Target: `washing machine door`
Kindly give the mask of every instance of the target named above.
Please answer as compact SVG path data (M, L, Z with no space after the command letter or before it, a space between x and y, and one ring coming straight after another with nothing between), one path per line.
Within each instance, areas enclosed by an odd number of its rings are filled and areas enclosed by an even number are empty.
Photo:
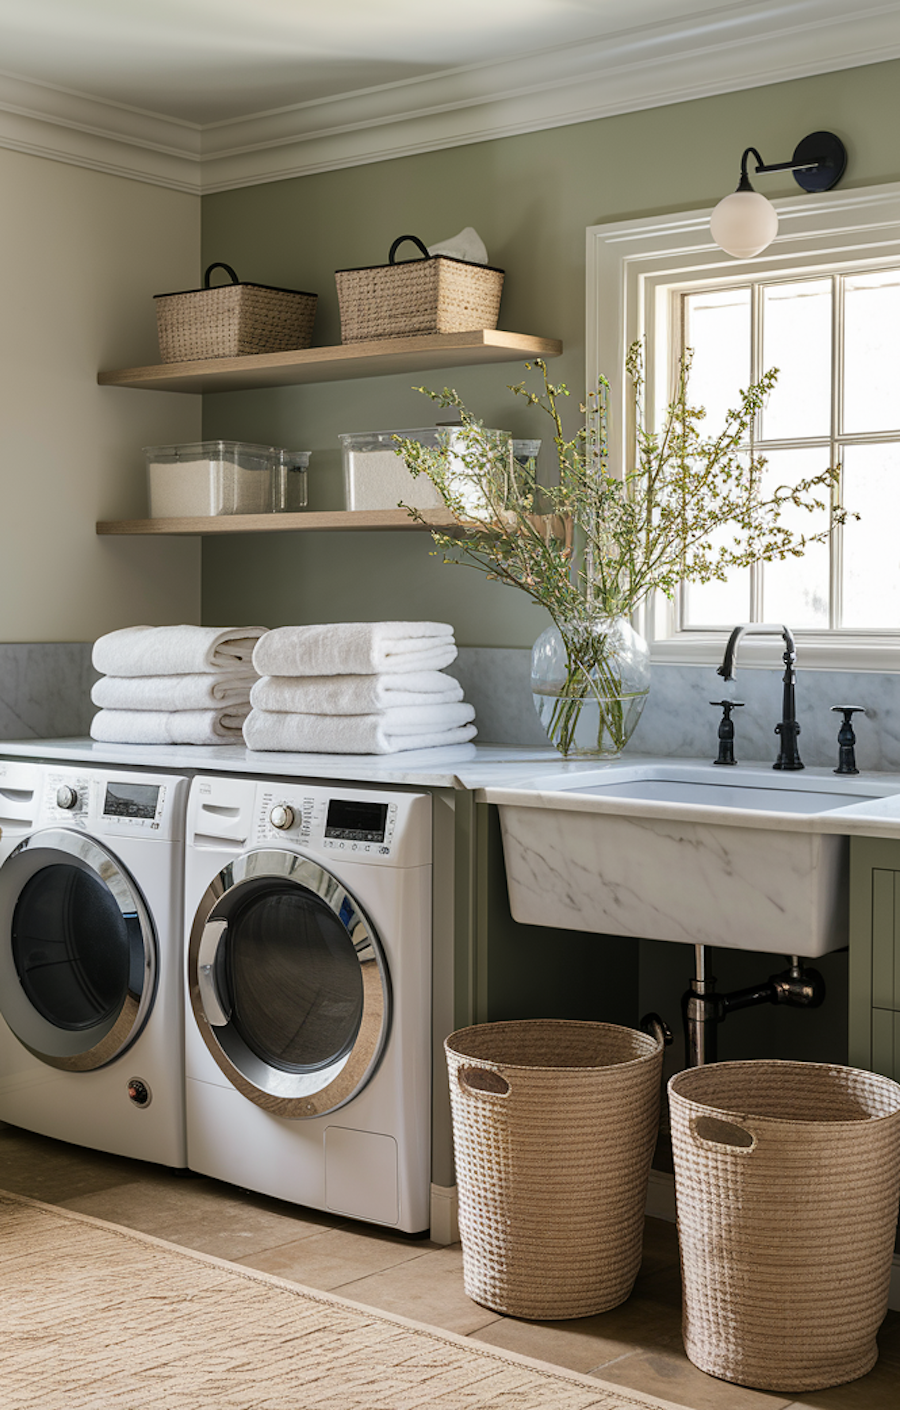
M157 979L157 944L152 921L137 884L114 854L93 838L60 827L36 832L20 843L0 868L0 1011L12 1032L31 1053L50 1066L71 1071L88 1071L103 1067L124 1052L141 1032L152 1005Z
M390 1026L390 984L387 963L375 930L357 902L331 873L311 859L276 849L247 852L224 869L207 890L193 923L188 956L188 989L193 1012L205 1042L223 1073L241 1093L267 1111L293 1119L308 1119L342 1107L363 1089L378 1065Z

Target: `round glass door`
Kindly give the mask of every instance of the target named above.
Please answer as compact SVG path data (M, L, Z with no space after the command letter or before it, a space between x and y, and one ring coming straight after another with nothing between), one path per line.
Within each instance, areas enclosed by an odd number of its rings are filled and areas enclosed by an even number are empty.
M390 1013L389 979L381 945L358 904L332 875L306 858L275 850L247 853L221 872L205 895L195 919L189 948L188 979L192 1008L207 1046L226 1077L248 1098L269 1111L295 1119L318 1116L345 1104L363 1088L377 1065L388 1033Z
M0 869L0 1009L10 1029L24 1046L49 1065L75 1071L94 1070L124 1053L141 1031L153 999L157 972L156 943L148 912L133 880L112 854L94 840L64 829L50 829L32 835L19 845Z

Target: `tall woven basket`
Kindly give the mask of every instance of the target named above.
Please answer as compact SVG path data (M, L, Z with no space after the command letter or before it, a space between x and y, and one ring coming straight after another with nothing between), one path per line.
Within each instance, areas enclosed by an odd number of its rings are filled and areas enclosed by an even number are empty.
M496 1311L527 1319L561 1319L591 1315L616 1306L629 1296L640 1266L647 1183L658 1129L663 1045L642 1032L609 1024L555 1020L527 1020L478 1025L455 1032L445 1042L450 1084L465 1289L473 1300Z
M315 294L243 282L229 265L218 262L206 268L203 289L155 296L160 354L163 363L257 354L306 348L311 345L317 298ZM224 269L232 283L211 286L211 275L215 269Z
M391 244L388 265L341 270L335 273L340 312L342 344L378 339L434 333L449 333L496 328L505 271L443 255L430 256L426 246L415 236L401 236ZM398 247L410 240L425 257L396 262Z
M876 1074L828 1064L762 1061L717 1063L679 1073L668 1082L684 1292L683 1333L688 1359L707 1373L742 1385L792 1394L836 1385L864 1376L877 1361L876 1333L886 1311L900 1192L900 1085Z

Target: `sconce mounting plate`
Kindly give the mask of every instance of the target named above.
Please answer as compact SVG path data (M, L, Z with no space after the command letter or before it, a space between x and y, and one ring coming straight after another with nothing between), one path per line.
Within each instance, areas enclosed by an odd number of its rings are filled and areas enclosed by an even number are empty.
M793 174L796 181L806 192L822 192L830 190L839 182L846 168L847 158L846 148L838 136L826 131L817 131L801 140L794 150L793 163L807 166L806 170L795 170Z

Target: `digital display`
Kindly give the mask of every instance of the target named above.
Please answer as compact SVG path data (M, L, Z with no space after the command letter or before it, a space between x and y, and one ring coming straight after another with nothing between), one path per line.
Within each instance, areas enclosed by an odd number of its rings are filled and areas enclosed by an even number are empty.
M384 803L355 800L343 800L331 799L328 805L325 832L325 837L344 840L382 843L384 839L388 806Z
M159 785L118 782L107 784L103 810L104 816L144 819L155 819L160 791Z

